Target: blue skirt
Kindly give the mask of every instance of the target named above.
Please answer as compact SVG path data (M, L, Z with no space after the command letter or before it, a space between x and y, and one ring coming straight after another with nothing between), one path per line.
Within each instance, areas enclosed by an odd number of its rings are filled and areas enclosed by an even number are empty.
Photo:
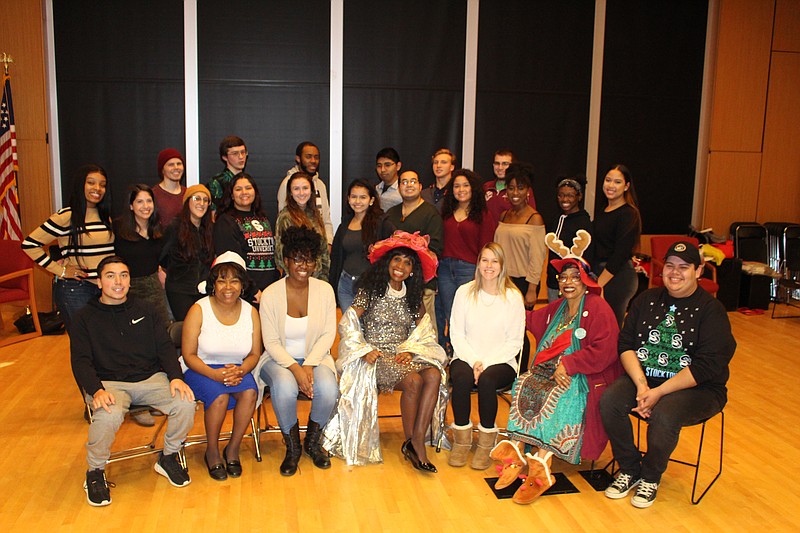
M235 386L227 386L217 381L213 380L190 369L187 369L184 374L184 380L194 392L196 399L202 401L204 405L210 404L219 396L223 394L229 394L228 410L233 409L236 403L233 393L243 392L250 389L258 390L252 373L247 373L239 384ZM212 364L208 367L216 369L226 366L221 364Z

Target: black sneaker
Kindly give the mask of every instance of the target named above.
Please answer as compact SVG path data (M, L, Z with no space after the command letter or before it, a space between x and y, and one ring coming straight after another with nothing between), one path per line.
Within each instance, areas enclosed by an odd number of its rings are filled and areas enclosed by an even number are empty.
M626 497L629 492L641 482L640 478L634 478L632 475L620 473L616 478L606 489L604 493L607 498L614 499L620 499Z
M104 470L100 469L87 471L84 487L87 497L87 501L90 505L99 507L109 505L111 501L109 486L106 480Z
M641 508L649 508L654 502L657 495L658 483L653 483L642 480L638 487L636 492L631 499L631 503L634 507Z
M176 487L183 487L189 484L191 480L186 469L180 463L177 458L177 453L165 455L162 451L157 462L154 466L155 471L168 479L171 484Z

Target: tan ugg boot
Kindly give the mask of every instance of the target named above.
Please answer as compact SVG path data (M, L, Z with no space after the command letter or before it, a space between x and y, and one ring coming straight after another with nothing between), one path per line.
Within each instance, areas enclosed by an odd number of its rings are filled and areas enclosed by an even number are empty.
M468 453L470 452L472 445L472 423L462 426L452 425L454 441L448 460L448 465L455 467L462 467L466 465Z
M476 450L470 465L472 469L480 470L484 470L493 464L489 455L495 443L499 430L497 427L488 429L479 424L478 427L479 432Z

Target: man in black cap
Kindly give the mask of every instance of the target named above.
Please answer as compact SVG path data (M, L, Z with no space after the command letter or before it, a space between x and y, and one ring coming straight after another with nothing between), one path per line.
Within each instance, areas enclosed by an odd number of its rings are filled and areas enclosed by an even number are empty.
M703 269L698 249L690 242L677 242L667 251L662 275L664 286L647 290L634 300L619 337L619 352L626 374L613 383L603 395L600 402L601 415L615 458L620 463L620 473L604 493L610 499L622 499L636 487L630 503L637 508L648 508L655 500L661 477L676 446L682 426L696 424L720 412L727 401L728 366L736 347L727 315L723 305L697 285ZM648 422L647 437L648 449L643 458L634 443L632 426L629 417L631 411Z

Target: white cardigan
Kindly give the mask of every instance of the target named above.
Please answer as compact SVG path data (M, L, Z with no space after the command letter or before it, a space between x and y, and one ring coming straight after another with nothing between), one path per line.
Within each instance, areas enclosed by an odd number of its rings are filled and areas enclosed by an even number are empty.
M330 349L335 339L336 331L336 307L333 289L329 283L310 277L309 282L308 311L308 327L306 333L306 343L307 353L303 366L327 366L336 374L335 363L330 353ZM286 277L268 286L262 293L259 312L265 351L260 360L255 374L258 378L261 366L271 358L286 369L297 361L285 350L285 326L287 310Z

